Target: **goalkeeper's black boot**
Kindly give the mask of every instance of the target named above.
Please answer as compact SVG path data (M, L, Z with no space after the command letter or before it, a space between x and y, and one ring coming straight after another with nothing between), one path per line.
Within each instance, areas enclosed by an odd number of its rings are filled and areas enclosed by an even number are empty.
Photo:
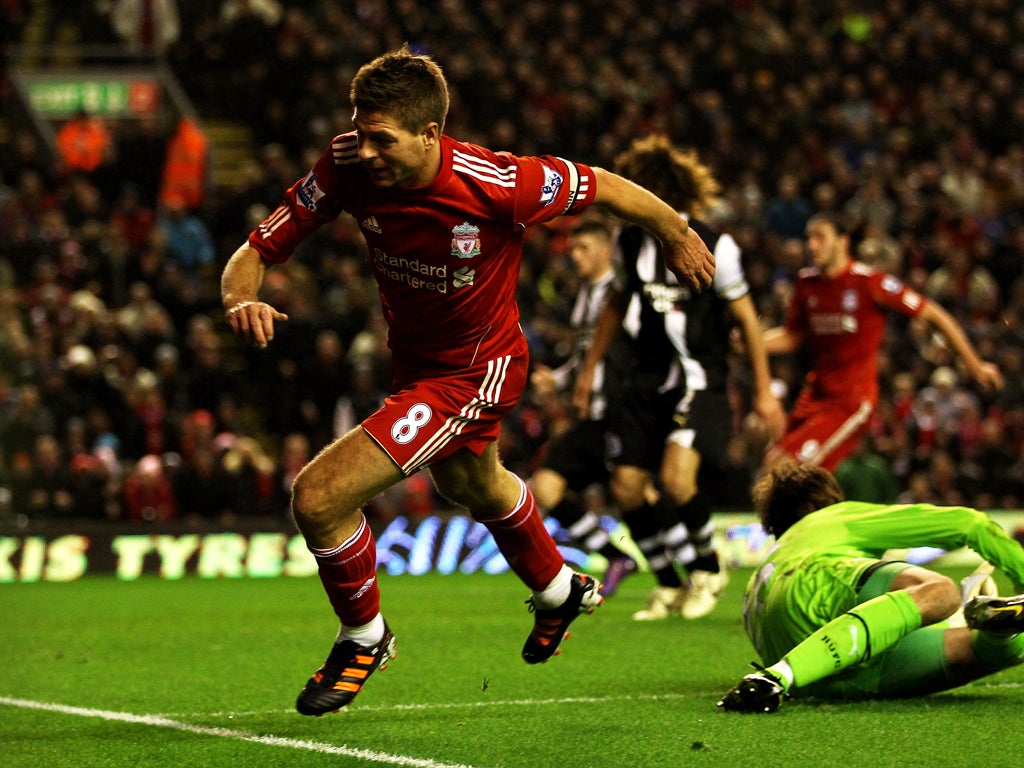
M568 628L572 621L583 613L592 614L603 601L603 597L599 593L601 585L595 578L584 574L574 573L571 578L570 594L560 606L550 609L537 609L532 598L527 601L534 616L534 626L522 649L522 657L529 664L545 662L552 656L558 654L560 642L568 636Z
M759 671L747 675L716 704L725 711L745 713L770 713L775 711L779 706L784 691L781 682L776 676L757 664L753 664Z
M350 640L344 640L335 644L323 665L309 680L297 699L296 708L300 714L318 716L331 711L336 711L352 702L370 675L378 669L385 669L396 654L396 644L395 637L385 621L383 640L372 646L362 646Z
M964 617L968 627L997 634L1016 634L1024 632L1024 595L1005 597L980 595L970 599L964 607Z

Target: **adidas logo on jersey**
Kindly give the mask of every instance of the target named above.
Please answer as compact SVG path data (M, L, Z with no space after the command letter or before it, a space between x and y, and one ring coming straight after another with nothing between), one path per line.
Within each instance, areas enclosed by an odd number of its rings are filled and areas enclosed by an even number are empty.
M382 229L379 225L375 217L376 216L370 216L359 223L361 227L377 234L382 234Z

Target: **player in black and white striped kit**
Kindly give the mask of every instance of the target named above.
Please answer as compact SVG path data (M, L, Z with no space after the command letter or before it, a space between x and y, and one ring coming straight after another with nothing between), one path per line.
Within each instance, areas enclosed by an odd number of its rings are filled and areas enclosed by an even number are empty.
M753 406L773 437L781 434L786 416L771 388L770 372L761 337L761 330L742 267L740 249L731 235L719 233L699 219L714 202L719 187L709 169L698 162L696 154L673 147L666 137L654 136L637 140L616 159L620 174L658 194L677 210L703 238L717 261L712 289L697 293L678 283L666 267L656 240L635 226L622 231L619 241L626 281L625 292L611 297L595 333L595 338L580 373L574 401L578 408L586 407L589 375L604 351L607 340L621 324L633 339L634 368L621 405L608 427L617 444L611 488L623 518L659 582L644 609L634 614L636 620L662 619L674 614L695 619L712 611L728 578L713 546L712 493L725 460L733 420L727 388L730 328L740 326L753 374ZM677 569L677 563L685 572L685 584Z
M572 544L586 552L602 554L609 563L603 582L602 595L611 596L623 577L636 570L636 563L632 558L614 546L596 511L587 507L585 496L587 489L597 484L606 489L610 474L606 458L606 414L620 402L631 354L625 339L619 338L596 368L587 413L577 418L546 445L543 465L532 476L529 483L539 506L566 527ZM574 228L569 237L570 257L581 285L570 315L570 324L575 334L573 350L568 359L556 369L536 364L530 382L538 396L545 397L572 390L576 372L591 343L594 327L610 293L621 290L621 276L617 274L613 263L614 233L605 220L587 219Z

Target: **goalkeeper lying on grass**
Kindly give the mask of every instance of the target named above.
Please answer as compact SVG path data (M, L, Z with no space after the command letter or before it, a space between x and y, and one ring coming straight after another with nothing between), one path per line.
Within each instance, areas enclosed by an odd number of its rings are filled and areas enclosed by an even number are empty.
M918 696L953 688L1024 661L1024 595L1007 598L977 595L968 600L960 620L961 592L950 578L906 562L881 560L886 550L926 546L952 550L967 546L1011 578L1016 591L1024 591L1024 551L995 521L975 509L924 504L885 505L843 500L842 493L832 474L818 467L786 463L770 470L754 487L754 505L766 530L778 539L747 584L743 610L746 631L765 666L745 677L717 703L724 711L773 712L784 695L847 699ZM983 568L975 578L965 579L964 594L980 592L987 579Z

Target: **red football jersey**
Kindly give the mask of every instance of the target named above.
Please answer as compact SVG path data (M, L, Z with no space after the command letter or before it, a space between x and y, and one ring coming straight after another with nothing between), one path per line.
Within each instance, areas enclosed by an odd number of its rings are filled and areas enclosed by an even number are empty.
M908 316L916 316L924 307L924 298L890 274L879 272L860 262L851 261L847 269L836 278L826 278L816 267L802 270L796 282L785 325L792 332L804 336L803 348L809 356L807 380L812 396L818 399L826 399L877 402L877 359L885 328L888 310L897 311Z
M584 210L593 201L596 186L592 168L551 156L521 158L441 136L442 168L433 182L426 187L381 189L373 185L359 159L355 132L337 136L310 172L287 191L281 205L250 235L249 242L268 263L287 261L298 244L318 227L346 211L357 220L368 247L368 257L377 282L396 364L442 371L505 355L523 343L515 297L525 227Z

